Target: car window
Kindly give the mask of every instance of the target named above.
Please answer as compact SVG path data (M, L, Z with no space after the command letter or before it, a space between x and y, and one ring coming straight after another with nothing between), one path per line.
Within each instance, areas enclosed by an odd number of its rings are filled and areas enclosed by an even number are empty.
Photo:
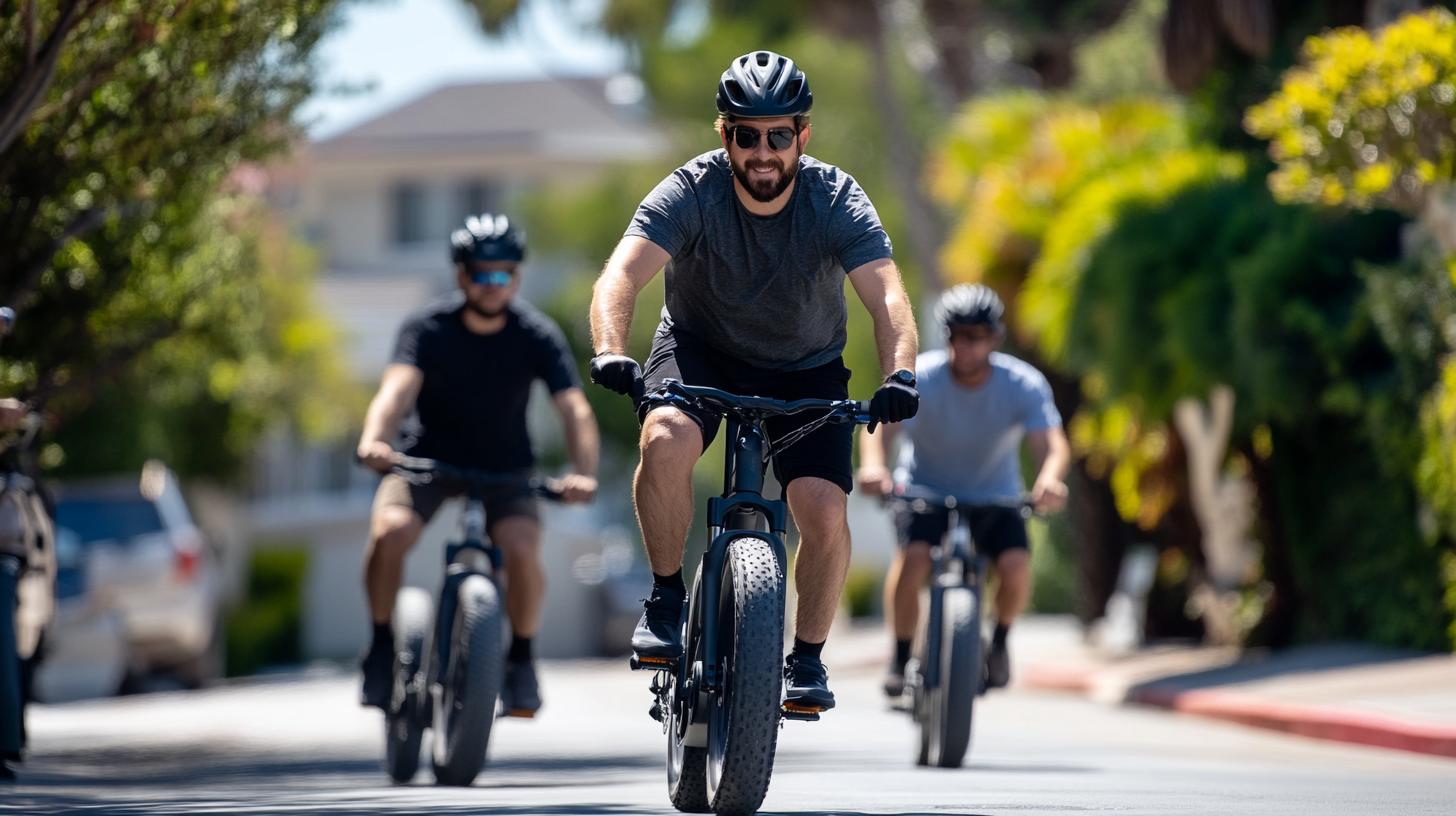
M138 536L160 532L165 529L156 506L142 498L105 500L93 499L66 499L57 503L55 517L56 526L66 528L74 532L83 544L109 539L126 540Z

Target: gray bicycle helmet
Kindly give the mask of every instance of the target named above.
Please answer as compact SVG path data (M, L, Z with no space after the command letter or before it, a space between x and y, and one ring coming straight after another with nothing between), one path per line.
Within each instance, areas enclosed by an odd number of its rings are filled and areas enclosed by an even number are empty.
M989 287L979 284L962 284L951 288L942 295L935 308L936 320L948 329L958 325L987 325L999 331L1003 326L1004 305L998 295Z
M735 59L721 76L716 96L717 110L727 116L750 118L764 118L801 115L808 112L814 102L806 76L791 59L770 51L760 50L743 55Z
M514 227L505 215L482 213L477 216L473 215L466 218L463 228L455 230L450 237L452 262L459 264L470 260L481 261L522 261L525 256L525 235L523 231Z

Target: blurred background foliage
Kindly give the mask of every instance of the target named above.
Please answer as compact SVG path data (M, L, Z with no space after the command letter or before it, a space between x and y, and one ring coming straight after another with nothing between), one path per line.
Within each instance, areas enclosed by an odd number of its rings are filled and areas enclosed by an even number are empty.
M244 163L277 155L300 136L293 116L316 89L314 50L336 21L336 0L269 0L241 5L128 0L0 5L0 299L20 313L15 336L6 342L0 393L24 398L56 418L61 434L45 453L45 463L71 476L134 469L148 456L165 455L182 474L232 479L266 426L281 419L316 437L346 432L360 404L342 371L332 334L312 308L311 261L232 175Z
M1065 557L1038 565L1038 583L1091 619L1112 591L1123 551L1138 541L1163 550L1149 631L1197 632L1172 618L1197 617L1186 602L1204 575L1199 527L1190 510L1184 444L1170 424L1174 404L1225 383L1234 389L1237 411L1225 471L1255 487L1260 565L1245 583L1242 618L1251 641L1276 644L1314 638L1356 638L1426 648L1451 648L1456 492L1456 375L1447 360L1453 345L1453 259L1428 212L1439 211L1452 171L1450 14L1441 9L1400 17L1415 4L1336 2L1289 6L1256 0L1216 3L1146 1L1056 4L982 3L958 31L936 25L936 14L957 3L867 4L708 2L703 23L685 34L665 7L609 2L602 27L634 44L655 113L678 139L682 153L622 175L583 196L540 195L529 212L536 238L605 259L638 199L666 172L692 154L715 148L710 89L722 65L749 46L790 53L813 79L816 98L812 155L847 168L868 189L897 244L897 257L922 308L949 282L983 281L998 289L1011 307L1011 350L1047 371L1078 453L1072 511L1049 549ZM863 393L880 377L863 312L852 308L848 360ZM641 299L632 352L645 353L661 295L650 291ZM583 314L595 265L552 308L563 317ZM635 426L594 394L610 435L625 447L635 442ZM586 357L585 325L572 338Z
M1170 422L1174 404L1225 384L1235 391L1235 422L1223 471L1254 486L1259 562L1241 587L1248 640L1278 645L1311 638L1352 638L1444 650L1456 643L1456 256L1456 28L1447 3L1359 0L1277 4L1271 0L1080 0L1071 3L986 0L605 0L591 25L628 45L653 117L678 146L657 163L621 169L589 188L541 190L523 206L534 244L580 264L547 308L563 325L583 367L590 353L585 316L594 278L638 201L664 174L693 155L717 148L712 90L724 64L752 47L789 53L811 76L816 98L811 154L849 170L876 202L921 315L946 284L984 280L1010 303L1010 350L1046 371L1077 450L1070 513L1038 532L1038 604L1100 616L1128 548L1147 542L1159 549L1158 583L1148 604L1150 634L1199 634L1190 596L1209 579L1188 487L1186 447ZM323 0L217 5L100 0L44 4L33 28L18 17L29 4L0 4L0 76L14 79L0 105L0 301L18 305L22 319L0 372L0 391L41 402L62 424L48 464L70 474L127 468L160 450L184 474L234 478L265 427L281 422L325 438L356 422L363 403L341 371L335 340L310 303L312 259L265 216L237 169L297 140L297 107L317 89L313 53L340 5ZM854 395L867 396L880 377L867 316L852 304L847 355ZM588 388L617 463L631 466L637 427L621 398ZM510 31L528 0L465 0L488 33ZM630 352L644 356L661 301L660 280L640 298ZM854 596L861 612L872 602L871 580L861 575ZM722 461L709 456L699 472L711 484Z

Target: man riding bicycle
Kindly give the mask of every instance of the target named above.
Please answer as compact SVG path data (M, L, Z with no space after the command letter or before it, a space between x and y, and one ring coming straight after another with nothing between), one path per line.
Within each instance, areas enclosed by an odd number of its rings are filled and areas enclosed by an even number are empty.
M1031 584L1026 527L1017 507L1024 490L1020 467L1020 448L1023 437L1039 469L1029 497L1039 512L1058 511L1066 502L1064 479L1071 452L1045 377L1029 364L998 350L1005 336L1002 301L991 289L980 285L959 285L946 292L936 306L936 321L947 331L947 349L921 353L915 365L923 403L917 416L903 425L905 440L893 478L886 466L887 452L897 435L893 425L877 436L863 435L858 483L870 495L925 492L952 497L973 508L961 517L969 522L978 551L989 558L999 578L994 604L996 623L987 663L987 687L1003 687L1009 682L1008 631L1029 598ZM904 691L904 674L919 616L919 593L932 571L931 545L939 543L947 531L948 511L943 507L898 510L896 522L900 545L887 574L884 603L895 649L884 687L887 694L896 698Z
M357 452L363 463L384 474L375 497L364 574L373 629L371 645L363 661L363 705L386 707L390 699L394 645L390 623L405 556L443 501L462 492L445 483L415 484L390 471L402 422L413 408L416 420L403 439L404 454L441 460L457 467L528 475L535 461L525 422L531 387L536 378L545 381L562 422L572 473L559 480L564 502L588 502L595 496L599 441L595 418L583 393L569 349L557 324L516 297L525 251L524 235L502 215L470 216L450 237L450 251L461 296L426 308L404 323L378 392L370 404ZM501 696L504 711L530 716L542 705L531 651L545 588L539 555L540 529L537 500L525 490L492 493L485 500L487 533L505 555L506 605L513 631Z
M631 643L640 662L675 660L683 653L681 625L686 590L681 572L685 540L693 515L691 476L694 464L715 436L721 417L713 412L664 404L650 397L666 379L779 399L846 398L850 373L842 361L846 320L843 286L846 275L873 319L882 369L890 374L872 399L871 414L882 423L913 417L918 400L912 371L918 341L912 314L886 235L870 199L848 173L803 154L813 132L807 118L813 101L806 76L785 56L759 50L735 59L722 75L717 90L719 149L698 156L668 176L641 203L595 286L591 308L592 380L618 393L649 395L639 407L641 457L634 481L634 501L655 583ZM801 535L795 570L798 604L793 652L786 658L786 703L825 710L835 705L820 655L843 587L851 551L845 504L852 485L852 428L841 424L822 427L776 458L774 467ZM636 295L666 265L665 304L644 372L625 352ZM770 437L779 438L813 417L785 417L768 421Z

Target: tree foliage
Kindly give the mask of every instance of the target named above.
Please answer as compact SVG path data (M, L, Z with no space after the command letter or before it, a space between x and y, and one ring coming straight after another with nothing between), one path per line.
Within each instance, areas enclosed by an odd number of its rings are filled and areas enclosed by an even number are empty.
M266 344L255 330L260 321L281 333L309 322L284 313L255 314L253 308L279 308L282 302L240 234L236 201L216 199L222 182L240 163L274 154L294 138L293 113L315 90L312 50L334 20L335 0L263 0L246 3L198 3L187 0L67 0L53 3L0 2L0 269L0 302L12 303L22 315L0 386L67 416L84 408L101 388L124 377L148 354L153 376L175 375L166 383L148 377L132 396L151 405L150 391L200 383L217 399L251 384L249 361L298 341L279 334ZM234 386L208 354L224 346L236 350Z
M1277 93L1248 111L1244 124L1253 135L1270 142L1269 150L1278 167L1268 181L1280 201L1318 202L1331 205L1348 204L1365 209L1378 204L1417 214L1429 186L1450 184L1456 171L1456 16L1442 8L1406 16L1375 34L1358 27L1341 28L1306 40L1300 65L1286 72Z
M344 367L337 330L314 307L315 256L269 216L263 201L235 190L212 199L199 215L187 237L195 249L181 256L169 274L143 277L140 290L127 289L87 319L102 331L122 331L139 324L160 303L178 315L178 330L147 347L126 367L86 392L62 392L53 406L64 418L52 457L58 476L136 470L147 458L162 458L183 476L231 477L241 472L263 432L286 425L307 438L331 438L348 431L363 408L363 395Z

